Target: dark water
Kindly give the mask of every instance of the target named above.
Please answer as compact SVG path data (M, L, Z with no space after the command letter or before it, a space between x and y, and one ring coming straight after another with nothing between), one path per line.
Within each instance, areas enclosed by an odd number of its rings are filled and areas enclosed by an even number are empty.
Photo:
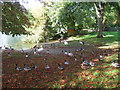
M28 49L34 46L36 44L34 43L24 43L23 40L26 36L23 35L19 36L12 37L11 35L7 35L0 33L0 48L2 45L3 49L5 44L6 47L10 47L10 46L16 49L22 49L22 48L24 49Z

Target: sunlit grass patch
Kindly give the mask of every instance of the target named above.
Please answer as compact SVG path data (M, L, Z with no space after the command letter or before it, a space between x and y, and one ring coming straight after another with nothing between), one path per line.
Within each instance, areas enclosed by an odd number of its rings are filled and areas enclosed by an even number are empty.
M101 46L102 44L102 47L101 48L105 46L109 47L107 46L111 47L112 46L118 47L118 32L104 32L105 35L104 38L96 38L97 33L95 32L91 32L93 33L89 33L88 35L77 36L75 37L71 37L68 39L72 41L77 40L82 40L80 41L84 40L90 44L91 43L92 44Z

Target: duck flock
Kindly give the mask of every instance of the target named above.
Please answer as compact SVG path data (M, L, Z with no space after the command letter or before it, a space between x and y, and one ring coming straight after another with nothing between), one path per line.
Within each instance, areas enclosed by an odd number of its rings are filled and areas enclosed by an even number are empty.
M64 50L60 51L62 54L68 57L73 58L71 59L75 61L73 63L75 62L79 59L75 57L79 54L77 54L78 51L80 55L79 55L81 58L81 65L80 65L82 69L89 69L90 67L94 67L98 65L93 61L93 58L92 60L93 56L92 58L91 57L89 61L87 60L86 59L87 56L85 56L84 52L87 51L84 47L86 43L85 41L80 41L77 43L81 45L81 47L74 50L74 52L70 50ZM27 66L27 64L23 64L23 67L19 67L19 65L17 64L15 64L15 70L19 71L26 70L24 71L29 71L34 69L34 70L38 68L38 66L37 65L33 65L30 67ZM40 55L40 53L45 49L42 47L38 47L36 44L33 48L32 47L30 52L34 53L32 54L35 55ZM118 51L118 60L113 60L111 64L111 66L116 67L116 68L120 67L120 63L119 65L120 59L119 61L120 57L120 48L116 51ZM57 69L61 70L65 70L65 67L64 69L63 64L66 65L68 65L73 64L71 63L67 60L65 58L64 63L58 63L56 64L57 68ZM97 57L98 55L98 59L99 61L104 63L103 60L104 62L104 57L107 56L109 56L109 52L106 50L104 50L102 54L98 54ZM7 53L8 57L11 57L12 55L10 51L14 50L15 50L15 49L11 47L9 48L5 46L4 46L6 51L7 49L9 52ZM24 53L25 53L24 59L25 58L27 58L27 60L30 56L29 52L24 51L26 50L21 49L21 52ZM45 66L44 67L45 69L49 69L53 67L48 64L50 63L45 62ZM60 43L62 43L66 46L67 45L69 45L69 41L68 43L65 39L63 42ZM94 56L94 54L95 54L97 53L93 50L89 53ZM45 55L50 54L50 50L48 50L50 49L46 50L46 52L47 54ZM0 47L0 50L2 50L2 47ZM53 46L53 44L50 45Z

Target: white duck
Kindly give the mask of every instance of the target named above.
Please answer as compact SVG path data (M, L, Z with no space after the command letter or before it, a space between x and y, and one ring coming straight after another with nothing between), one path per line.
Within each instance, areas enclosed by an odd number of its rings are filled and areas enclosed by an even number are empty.
M60 65L62 64L58 64L58 69L63 70L65 69Z
M24 69L21 69L23 68L18 67L18 65L17 63L15 69L19 71Z
M64 64L68 65L69 64L70 64L66 59L64 62Z
M30 67L26 67L26 64L24 64L24 66L23 70L28 71L32 69Z

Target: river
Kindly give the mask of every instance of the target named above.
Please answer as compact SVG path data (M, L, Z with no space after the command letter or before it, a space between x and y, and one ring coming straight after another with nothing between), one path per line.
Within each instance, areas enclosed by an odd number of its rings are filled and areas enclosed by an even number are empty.
M1 46L4 50L4 46L9 47L11 46L12 48L20 50L18 49L28 49L34 46L36 44L34 43L24 43L23 40L26 36L24 35L12 37L11 35L7 35L3 34L0 32L0 48Z

